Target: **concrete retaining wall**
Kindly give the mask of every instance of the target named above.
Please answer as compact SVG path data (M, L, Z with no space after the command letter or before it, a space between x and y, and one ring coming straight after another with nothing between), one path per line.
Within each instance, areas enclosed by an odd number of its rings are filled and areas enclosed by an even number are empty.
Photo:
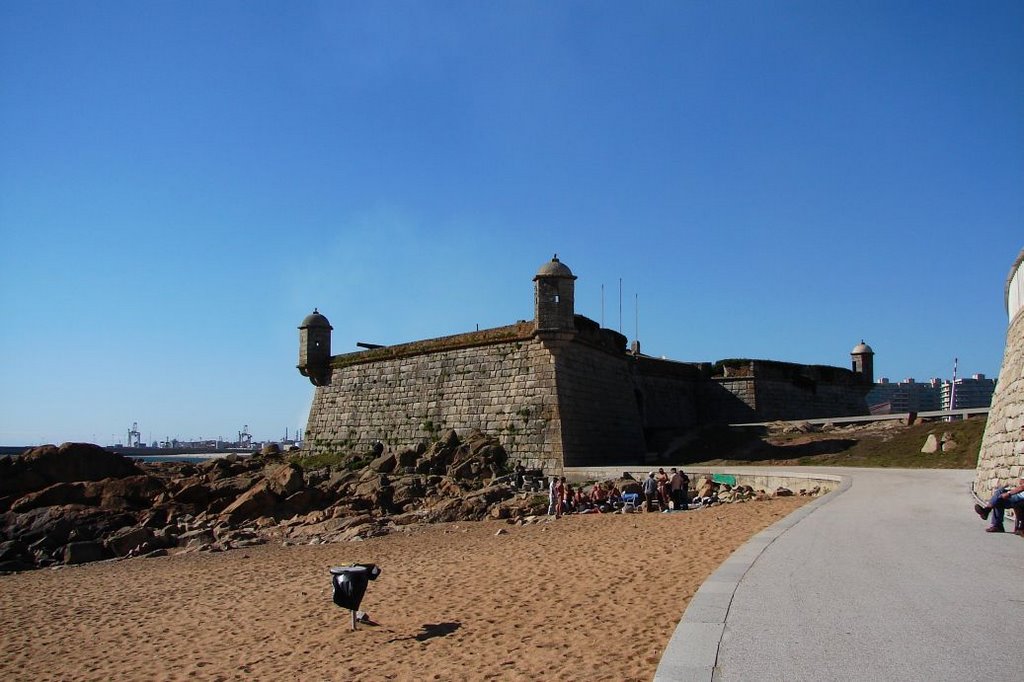
M736 485L748 485L755 489L761 489L771 492L780 487L788 488L794 492L819 486L822 494L837 489L842 481L842 476L822 473L778 470L780 471L746 471L722 467L711 467L689 468L676 466L687 474L692 483L699 477L723 474L736 476ZM575 483L616 478L627 472L640 482L646 478L651 469L600 467L573 467L564 469L568 481ZM668 471L670 467L663 467Z

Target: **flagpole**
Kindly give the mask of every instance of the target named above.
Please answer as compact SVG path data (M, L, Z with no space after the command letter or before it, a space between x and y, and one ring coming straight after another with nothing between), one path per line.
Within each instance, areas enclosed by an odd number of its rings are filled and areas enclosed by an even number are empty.
M948 408L951 411L955 409L956 404L955 400L956 396L956 384L957 378L958 358L954 358L954 363L953 374L950 393L950 404ZM952 421L952 415L950 417Z

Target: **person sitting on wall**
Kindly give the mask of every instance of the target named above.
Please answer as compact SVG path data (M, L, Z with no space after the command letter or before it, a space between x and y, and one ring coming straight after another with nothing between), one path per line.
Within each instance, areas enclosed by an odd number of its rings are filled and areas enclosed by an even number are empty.
M1017 486L1012 489L1006 486L996 488L987 506L975 505L974 509L982 519L987 520L990 513L992 514L992 523L986 528L986 532L1004 532L1004 517L1005 509L1024 506L1024 477L1021 477ZM1024 529L1018 533L1024 535Z
M513 487L518 490L523 487L525 480L526 469L523 465L521 460L517 460L513 472Z

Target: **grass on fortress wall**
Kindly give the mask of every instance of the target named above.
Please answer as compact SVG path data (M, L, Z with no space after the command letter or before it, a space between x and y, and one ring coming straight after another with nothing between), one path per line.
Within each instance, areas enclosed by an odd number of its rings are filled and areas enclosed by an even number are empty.
M748 464L761 465L798 465L905 468L972 469L976 467L986 420L980 417L956 422L933 421L904 427L895 422L882 422L861 426L841 427L822 432L781 434L759 432L751 429L732 429L722 426L706 430L685 446L681 458L673 457L674 462L708 465ZM955 449L948 452L922 453L922 449L929 435L934 434L940 441L947 432L956 443Z
M313 455L299 453L288 456L288 461L297 465L305 470L311 470L327 468L333 470L358 470L368 465L374 458L372 452L358 454L336 451L324 452Z

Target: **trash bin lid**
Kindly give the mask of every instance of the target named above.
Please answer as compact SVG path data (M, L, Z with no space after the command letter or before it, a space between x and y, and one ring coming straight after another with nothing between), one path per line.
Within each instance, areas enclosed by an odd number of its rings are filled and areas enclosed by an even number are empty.
M367 567L359 565L354 566L336 567L331 567L329 570L331 574L336 575L351 573L361 573L369 571Z

